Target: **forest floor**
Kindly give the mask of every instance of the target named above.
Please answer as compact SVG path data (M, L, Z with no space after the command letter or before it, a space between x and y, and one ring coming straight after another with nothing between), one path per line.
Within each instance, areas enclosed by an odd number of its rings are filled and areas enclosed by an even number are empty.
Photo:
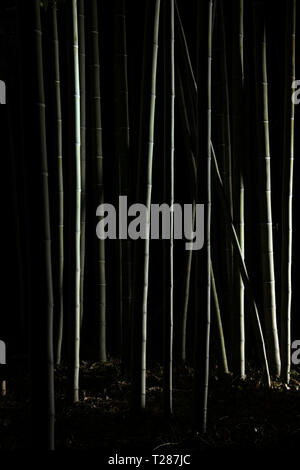
M82 362L81 375L81 401L75 404L68 404L66 392L68 381L67 372L64 367L57 368L55 376L56 386L56 448L61 449L98 450L104 454L143 455L156 453L191 454L218 449L269 449L273 448L296 449L300 443L300 370L293 370L290 385L286 386L278 381L274 382L271 389L266 388L258 371L250 370L246 379L242 381L232 376L220 376L217 369L210 377L208 434L204 437L196 433L193 427L192 390L193 370L185 366L174 370L174 414L171 418L163 417L163 371L161 365L153 364L147 373L147 411L140 416L133 416L130 410L130 384L121 373L119 361L111 361L105 364L94 362ZM0 449L26 449L28 436L29 400L27 391L28 383L19 377L9 379L7 386L8 390L6 397L0 397Z

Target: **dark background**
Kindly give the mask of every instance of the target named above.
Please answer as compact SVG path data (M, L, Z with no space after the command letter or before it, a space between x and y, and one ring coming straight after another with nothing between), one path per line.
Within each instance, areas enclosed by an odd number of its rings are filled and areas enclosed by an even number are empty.
M1 271L0 338L6 342L8 367L26 368L33 337L43 334L38 319L44 294L41 234L42 230L42 216L39 159L37 147L34 96L36 84L34 58L32 46L32 16L26 2L21 2L22 17L17 16L16 1L2 0L0 4L0 78L7 83L7 104L0 107L2 209L1 214ZM270 135L272 166L272 191L275 253L279 254L281 226L280 217L283 134L284 76L284 24L282 2L265 2L267 14L267 39ZM102 110L105 165L105 196L107 203L116 201L117 188L113 125L113 2L104 1L99 4ZM72 108L72 55L70 15L67 6L63 6L59 24L63 54L61 65L64 132L66 211L66 266L72 266L72 193L74 181L74 171L72 139L73 133ZM137 151L145 5L144 1L128 1L127 6L127 32L131 141L131 174L133 189L137 176L136 155ZM81 351L83 358L93 358L97 342L95 331L95 302L93 261L95 252L96 230L95 203L92 192L88 188L87 252L86 267L85 312ZM164 286L161 267L162 243L152 241L151 247L149 306L149 345L151 357L160 361L162 355L162 299ZM298 157L300 145L298 127L300 104L295 109L295 143L294 186L292 340L300 339L300 317L298 311L300 296L297 277L300 266L298 209L300 205L299 168ZM108 351L113 356L118 354L118 337L115 333L118 327L117 262L117 241L108 241L106 246L107 254L107 285ZM54 149L52 137L53 90L49 85L53 72L49 58L50 38L44 33L44 62L46 81L46 91L50 201L54 224L56 220L55 161L52 157ZM250 193L247 203L248 242L251 249L247 260L259 307L261 303L258 266L259 254L257 203L255 193ZM161 73L158 80L157 101L156 139L153 173L153 203L162 202L162 128L161 119L163 104ZM189 174L184 158L180 125L176 121L175 188L175 202L191 202ZM195 19L196 1L178 1L194 67L196 62L196 23ZM179 317L183 288L184 242L178 241L175 247L175 322ZM250 102L254 101L252 29L251 1L245 0L245 31L249 33L245 47L250 85ZM255 168L250 164L248 178L254 188L256 179ZM72 312L71 295L66 294L66 312ZM230 32L230 6L226 10L226 31ZM93 178L92 165L88 163L87 187ZM275 265L278 282L280 274L280 256L276 256ZM38 369L44 358L40 351L35 351ZM71 293L72 278L66 272L66 284ZM57 252L57 240L53 229L53 253ZM300 78L299 61L296 59L296 78ZM216 216L220 210L220 203L215 195ZM158 68L163 69L163 56L160 52ZM47 15L43 15L43 27L47 32ZM216 235L216 244L223 235L220 230ZM175 345L178 340L178 325L175 329ZM296 47L297 58L300 46L297 38ZM253 334L249 326L249 337L254 341ZM150 2L150 11L152 16L154 2ZM57 269L56 259L54 255L54 274ZM193 323L189 319L191 336ZM249 154L254 155L254 145ZM150 40L148 58L152 46ZM88 139L87 160L90 145ZM276 304L280 306L279 295Z

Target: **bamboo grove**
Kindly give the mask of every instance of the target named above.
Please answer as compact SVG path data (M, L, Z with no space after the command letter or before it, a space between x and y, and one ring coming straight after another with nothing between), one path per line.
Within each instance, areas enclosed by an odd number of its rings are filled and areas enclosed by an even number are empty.
M123 374L131 379L131 408L135 414L147 409L147 369L153 359L164 365L163 408L168 417L177 411L173 396L173 367L191 365L194 371L194 429L205 434L210 424L209 378L215 368L244 380L249 364L255 364L268 388L279 377L288 385L290 378L294 317L292 297L293 269L293 166L296 141L297 111L292 99L292 84L296 78L296 0L280 1L276 7L263 0L148 0L143 2L94 0L20 0L16 3L17 27L15 32L16 54L11 59L16 75L7 82L9 150L15 198L13 207L17 279L16 316L24 331L22 348L29 358L33 434L42 447L55 448L55 370L63 364L68 366L69 402L81 401L80 370L82 359L90 358L103 363L117 356ZM204 243L201 250L185 250L183 241L174 238L174 209L170 213L170 239L150 240L150 204L166 203L173 207L174 203L193 205L191 231L195 229L196 204L204 204ZM147 209L146 239L98 239L96 235L96 208L105 202L117 206L121 195L128 197L128 204L143 203Z

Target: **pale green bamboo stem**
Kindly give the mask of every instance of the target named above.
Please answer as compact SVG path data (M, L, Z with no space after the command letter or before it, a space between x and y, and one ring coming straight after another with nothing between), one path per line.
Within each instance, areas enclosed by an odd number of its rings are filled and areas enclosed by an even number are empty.
M174 198L174 170L175 124L175 67L174 44L175 40L174 23L174 0L170 0L170 66L171 70L170 77L170 157L170 232L170 250L169 254L170 272L170 287L169 294L170 298L169 305L170 309L166 328L168 352L168 366L165 372L165 382L166 386L165 391L165 410L167 414L173 414L173 332L174 310L174 214L173 210Z
M189 156L191 171L191 179L193 183L193 200L192 223L191 229L194 231L195 217L195 200L197 192L197 169L194 155L191 149L191 131L185 100L181 75L177 66L176 70L177 72L177 80L179 91L179 103L181 111L183 127L185 146ZM182 363L186 363L186 343L187 321L188 308L190 293L190 286L192 262L192 256L193 250L188 250L186 257L185 279L184 296L183 309L181 323L181 359Z
M54 53L55 75L56 114L57 149L58 169L58 225L59 247L59 270L58 293L58 315L59 321L58 328L57 355L56 361L59 365L61 361L61 354L63 334L64 315L63 300L64 259L64 197L63 174L62 138L62 126L61 103L60 65L59 64L59 45L57 21L57 7L55 2L52 9L53 37Z
M80 317L81 325L82 327L83 315L84 286L85 264L85 256L86 210L86 62L85 29L85 11L84 0L78 0L78 16L79 38L79 63L80 85L80 120L81 142L81 212L80 257L80 264L81 268L80 275Z
M232 149L233 163L235 178L234 186L235 194L233 207L234 221L237 230L242 256L245 257L245 252L244 215L244 191L243 168L243 157L241 133L242 107L244 74L243 65L243 0L239 0L239 8L236 15L233 13L233 23L232 74L232 119L233 123L232 128ZM244 313L244 285L239 270L235 269L234 278L234 292L236 292L235 301L235 309L239 322L238 336L239 342L238 364L240 377L245 378L245 336Z
M75 199L76 203L75 224L75 340L74 345L75 349L74 362L74 402L79 401L79 382L80 360L80 275L81 271L80 260L80 245L81 217L81 167L80 148L81 144L80 119L80 91L79 68L79 55L78 32L78 23L77 0L72 0L72 14L73 36L73 54L74 76L75 126L75 162L76 180Z
M223 178L225 192L229 200L231 213L233 216L232 176L232 149L231 140L230 117L229 92L228 77L227 55L226 50L226 38L223 7L223 0L220 1L220 14L222 38L222 62L224 82L224 96L223 100L224 116L224 135L225 139L224 144ZM229 285L229 308L232 309L232 283L233 257L231 244L229 240L228 227L226 227L226 246L227 268L227 273Z
M211 301L211 274L210 270L211 256L211 139L211 97L212 31L213 1L209 0L198 4L197 19L197 27L198 31L197 44L197 134L196 141L198 174L202 179L198 178L198 192L196 202L201 198L201 202L205 203L206 207L205 214L205 245L201 251L201 261L199 253L195 253L196 281L196 289L198 285L198 268L203 269L200 279L200 289L204 289L198 295L196 291L195 364L195 379L194 384L196 424L201 427L202 434L207 432L207 412L208 400L210 345ZM197 307L198 298L200 298L201 308ZM202 261L204 267L200 266Z
M270 364L272 373L279 376L281 366L276 313L275 275L274 268L273 235L271 196L271 164L269 134L268 99L267 65L266 50L266 37L265 22L263 16L263 5L260 3L255 3L254 8L255 56L255 70L257 86L257 128L260 189L260 225L261 253L263 284L263 297L266 334Z
M144 410L146 403L146 356L147 334L147 305L148 297L149 275L149 259L150 214L152 187L152 166L153 158L154 136L155 103L156 97L156 80L157 68L158 46L159 21L160 13L160 0L156 0L155 5L154 30L153 41L152 67L151 86L150 114L149 125L148 156L147 179L146 204L147 211L146 232L144 255L144 283L142 309L142 333L141 356L141 364L140 389L141 393L140 400L141 400L140 407Z
M294 155L294 124L295 110L293 101L291 99L291 85L295 79L295 69L296 23L296 0L288 0L286 10L287 21L286 32L286 56L285 97L284 130L283 159L282 211L282 226L281 269L281 346L282 368L281 374L283 379L288 384L290 380L291 358L291 311L292 289L292 223L293 177Z

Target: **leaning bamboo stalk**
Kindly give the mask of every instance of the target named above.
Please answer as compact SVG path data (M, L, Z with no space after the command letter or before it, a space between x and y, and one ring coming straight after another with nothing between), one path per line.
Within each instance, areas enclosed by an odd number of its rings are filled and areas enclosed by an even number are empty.
M180 98L179 102L182 109L182 114L184 117L184 124L183 129L185 137L185 142L186 150L190 158L190 163L193 185L192 191L193 195L192 230L194 229L195 217L195 200L197 189L197 172L195 160L193 153L191 150L191 124L195 130L196 120L196 100L190 99L193 93L189 93L188 96L189 109L192 116L190 120L188 118L185 103L181 74L179 70L179 64L182 63L184 72L188 82L187 90L197 89L197 86L193 71L188 47L182 22L180 14L176 0L175 0L176 20L177 31L178 31L180 57L181 59L176 69L178 78L177 81L180 92ZM184 288L183 308L181 322L181 336L180 355L182 363L185 363L186 359L186 348L187 326L188 310L190 295L191 274L193 253L191 249L186 254L186 260Z
M271 382L266 347L263 332L257 307L253 292L251 283L241 249L236 231L231 217L229 205L225 194L223 182L219 170L216 156L213 145L211 144L213 159L213 173L216 183L216 187L220 197L226 219L229 225L232 244L239 264L239 267L243 281L247 294L250 307L257 325L257 336L261 343L262 352L266 373L267 382L269 387L271 386Z
M294 151L294 118L295 114L294 103L290 96L291 92L291 85L295 79L295 58L296 30L296 0L288 0L286 8L286 34L285 97L284 128L283 161L282 207L281 273L281 340L282 378L288 384L290 379L291 357L291 309L292 287L291 273L292 271L292 221L293 179Z
M197 186L197 173L195 159L191 147L190 128L187 109L186 108L183 87L180 73L177 68L177 81L180 93L179 94L179 104L180 104L182 120L185 145L190 158L193 187L193 192L195 193ZM227 357L223 327L217 291L212 264L211 262L211 274L212 290L218 327L220 341L220 345L224 371L226 374L229 373ZM191 271L192 254L192 250L189 250L188 255L187 262L185 286L184 307L182 322L181 353L181 359L184 363L186 359L186 335L187 313L189 298L189 291ZM195 215L195 200L193 200L192 230L194 229Z
M177 1L175 1L176 13L176 22L179 46L178 49L182 50L181 57L182 61L183 69L188 71L187 78L188 82L187 89L197 88L197 85L192 66L189 50L181 17L180 13L178 8ZM191 123L196 123L196 103L194 100L190 100L190 95L188 95L189 100L188 103L189 109L192 115Z
M177 65L176 70L177 75L176 80L177 86L179 90L179 103L182 119L180 120L183 132L185 149L189 157L189 164L191 176L192 186L193 209L192 212L192 223L191 230L194 231L195 217L195 204L197 189L197 171L195 159L191 146L191 136L190 123L186 106L181 74ZM187 326L188 310L190 295L191 274L192 264L192 256L193 250L188 250L186 256L185 278L184 285L184 291L183 308L181 322L181 334L180 357L183 364L186 362L186 346Z
M211 262L211 272L212 292L215 306L215 310L218 328L220 343L221 354L223 365L223 369L225 374L229 373L227 358L226 348L222 321L219 302L218 297L217 289L215 280L213 266Z
M57 20L57 5L55 1L52 10L53 44L54 48L54 71L55 75L56 119L57 145L58 182L58 226L59 248L59 262L58 285L58 328L57 351L56 361L59 365L61 361L61 355L63 335L64 317L63 283L64 279L64 197L63 174L62 127L61 98L60 68L59 61L59 44Z
M80 261L80 242L81 220L81 178L80 137L80 91L79 68L79 56L78 33L78 23L77 0L72 0L72 14L73 36L73 54L74 76L74 94L75 116L75 162L76 180L75 199L76 203L75 224L75 304L75 334L74 381L73 389L74 393L74 402L79 401L79 380L80 358L80 274L81 270Z
M156 80L157 68L158 46L159 23L160 15L160 0L156 0L155 5L154 27L153 40L151 88L150 112L149 123L148 156L147 161L147 179L146 202L147 213L146 230L146 236L144 248L144 282L142 306L142 333L141 356L140 385L140 405L141 409L144 409L146 404L146 356L147 334L147 306L148 298L149 276L149 272L150 224L150 214L152 187L152 167L153 159L154 137L155 104L156 98Z
M276 313L275 275L274 268L273 234L271 196L271 164L269 134L268 97L267 67L266 46L266 33L262 2L254 4L254 28L255 50L255 70L256 84L257 128L258 150L258 170L260 192L259 196L260 216L260 237L262 250L261 255L263 286L263 297L266 337L270 361L271 371L279 377L281 366Z
M36 104L39 116L39 147L41 158L41 170L44 223L43 231L44 235L44 252L46 272L46 297L45 301L47 320L47 353L48 405L48 446L49 450L54 450L55 443L54 438L55 411L54 392L54 364L53 341L53 291L52 268L51 241L50 214L49 196L48 169L46 133L45 93L44 88L43 59L43 52L40 5L39 0L34 0L34 30L36 53L37 83Z
M97 0L91 0L91 26L90 30L92 54L91 60L92 74L91 72L92 84L92 109L94 126L93 127L93 148L95 160L96 180L96 192L97 204L104 204L104 188L103 165L102 130L100 75L99 37L98 24L98 9ZM106 279L105 256L105 240L101 239L97 241L96 280L96 289L97 313L99 324L99 360L104 363L107 359L106 348Z

